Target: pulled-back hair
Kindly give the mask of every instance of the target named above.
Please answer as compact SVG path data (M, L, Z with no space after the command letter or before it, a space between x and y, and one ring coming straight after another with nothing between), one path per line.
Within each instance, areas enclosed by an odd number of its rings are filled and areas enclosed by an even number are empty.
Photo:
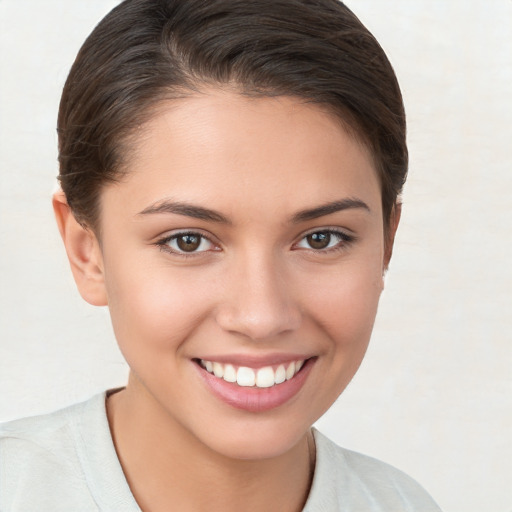
M338 116L344 126L370 150L381 185L383 213L386 225L406 179L408 160L405 117L401 93L393 70L379 43L346 6L337 0L126 0L111 11L92 32L80 50L64 86L58 119L60 182L70 207L79 223L96 229L99 218L99 197L102 186L118 180L126 170L126 160L136 129L153 116L162 100L186 96L207 86L234 87L242 94L258 96L294 96L321 106Z

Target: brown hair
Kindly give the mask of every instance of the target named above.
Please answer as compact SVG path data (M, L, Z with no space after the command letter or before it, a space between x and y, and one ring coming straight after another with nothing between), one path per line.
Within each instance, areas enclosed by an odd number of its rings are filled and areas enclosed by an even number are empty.
M78 53L63 90L58 119L60 182L71 209L79 222L94 229L98 227L100 190L104 184L118 180L123 171L124 158L129 154L131 136L139 125L150 118L154 109L162 100L187 95L205 85L235 85L241 93L260 96L290 95L321 105L336 114L371 151L381 184L383 212L386 226L405 181L408 162L405 116L401 94L394 72L381 46L350 10L338 0L126 0L111 11L92 32Z

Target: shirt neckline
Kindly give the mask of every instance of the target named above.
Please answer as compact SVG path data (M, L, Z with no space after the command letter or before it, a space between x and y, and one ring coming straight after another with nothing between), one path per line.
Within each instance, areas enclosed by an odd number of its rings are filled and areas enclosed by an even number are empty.
M106 403L107 397L124 388L115 388L96 395L86 402L80 405L82 409L79 414L72 418L76 449L87 483L92 495L100 510L123 510L123 512L142 512L133 495L125 476L114 445L107 416ZM332 503L336 502L335 483L336 475L331 471L326 471L325 463L329 457L326 445L327 439L314 427L312 429L316 452L314 471L311 487L304 507L302 512L315 512L322 509L321 502Z

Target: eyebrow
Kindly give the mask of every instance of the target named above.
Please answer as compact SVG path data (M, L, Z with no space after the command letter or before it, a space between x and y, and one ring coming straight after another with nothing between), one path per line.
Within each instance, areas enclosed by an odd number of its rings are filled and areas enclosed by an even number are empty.
M354 198L343 198L345 199L330 202L320 206L309 209L302 210L293 215L291 219L292 223L297 223L311 220L340 211L351 209L363 209L371 213L371 211L367 204L361 200Z
M232 224L229 219L217 211L187 203L168 200L164 200L149 206L140 212L139 215L160 214L175 214L182 215L202 220L225 224ZM298 223L311 220L341 211L349 209L363 209L369 212L371 211L367 204L361 200L354 198L343 198L345 199L330 202L313 208L301 210L291 217L291 223Z
M216 211L187 203L165 200L151 205L140 212L139 215L158 214L166 213L182 215L198 219L203 220L226 224L230 224L231 223L228 218Z

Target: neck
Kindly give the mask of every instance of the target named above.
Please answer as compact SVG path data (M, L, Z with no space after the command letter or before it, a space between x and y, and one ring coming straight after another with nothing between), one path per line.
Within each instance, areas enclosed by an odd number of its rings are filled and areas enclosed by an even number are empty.
M107 403L108 418L117 453L133 495L144 512L157 512L165 510L227 512L243 510L247 512L266 510L279 510L283 512L297 512L302 510L308 494L314 469L314 442L310 431L289 451L272 458L253 460L243 460L227 457L210 449L159 407L156 401L144 400L131 379L126 389L111 396Z

